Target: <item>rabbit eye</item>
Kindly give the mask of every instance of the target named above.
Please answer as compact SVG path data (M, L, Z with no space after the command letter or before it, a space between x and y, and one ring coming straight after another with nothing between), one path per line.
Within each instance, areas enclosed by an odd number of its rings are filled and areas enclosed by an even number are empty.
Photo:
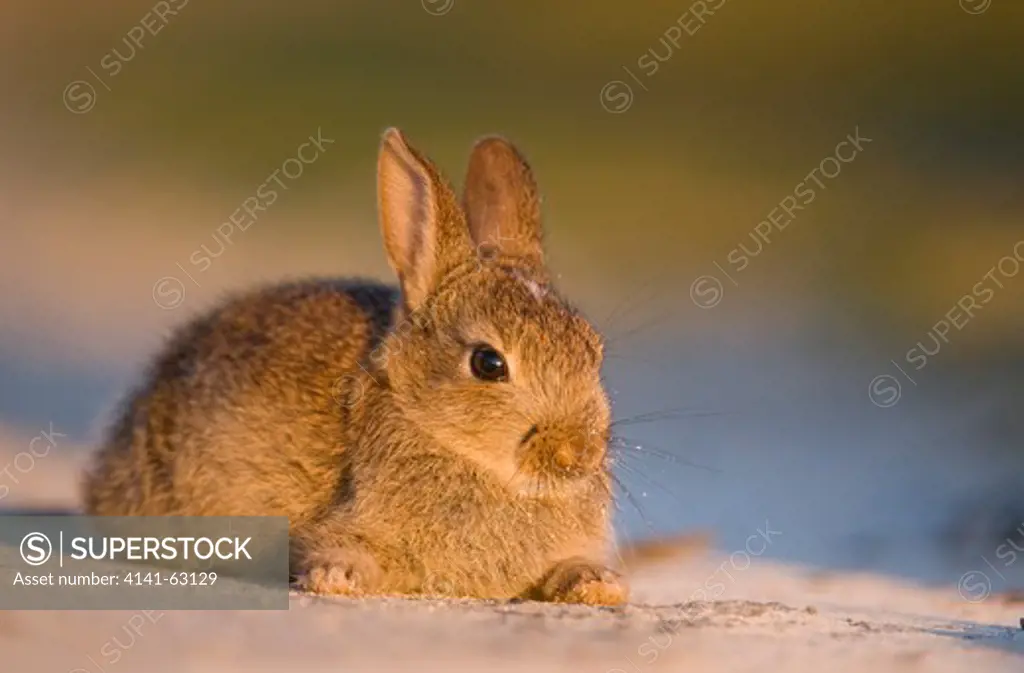
M472 352L470 359L471 370L474 376L480 380L492 382L508 380L508 369L504 357L489 345L478 345Z

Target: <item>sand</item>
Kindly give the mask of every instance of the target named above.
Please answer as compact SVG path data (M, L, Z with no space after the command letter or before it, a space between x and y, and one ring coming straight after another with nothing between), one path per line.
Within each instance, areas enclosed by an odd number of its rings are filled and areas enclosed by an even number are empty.
M776 562L746 553L717 550L685 558L669 559L638 569L633 577L633 603L622 609L396 598L348 599L292 594L289 610L260 612L218 611L3 612L0 617L0 669L14 673L62 673L290 671L592 671L596 673L791 671L872 671L1020 671L1024 660L1023 607L992 597L974 604L960 597L955 586L921 587L880 575L825 572ZM46 456L8 492L0 507L75 506L75 480L82 461L54 453ZM0 463L9 464L15 452L0 452ZM5 445L24 446L22 437Z

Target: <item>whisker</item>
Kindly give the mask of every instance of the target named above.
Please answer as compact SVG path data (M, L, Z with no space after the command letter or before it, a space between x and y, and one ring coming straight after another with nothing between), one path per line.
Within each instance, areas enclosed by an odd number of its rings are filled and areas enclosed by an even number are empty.
M612 336L607 339L607 343L612 344L617 344L631 337L635 337L658 327L665 325L677 316L669 314L665 314L638 325L624 332Z
M624 460L615 464L628 472L637 476L650 485L660 490L669 496L678 504L684 507L690 507L693 503L686 503L680 499L678 495L670 489L635 467L628 464ZM622 459L626 456L620 456Z
M655 534L654 528L645 515L642 509L632 494L621 480L613 473L609 473L612 479L624 493L630 503L640 516L648 530L653 534Z
M516 468L513 474L510 478L505 487L508 489L519 475L523 465L519 464Z
M614 306L612 312L601 322L605 324L602 331L607 332L613 327L615 322L624 318L637 308L643 304L641 294L652 294L648 299L658 298L658 291L651 293L650 289L663 279L658 276L665 276L668 272L661 272L650 277L642 282L639 287L635 286ZM660 292L664 292L666 285L662 283Z
M527 497L516 497L511 500L511 505L516 512L528 514L530 509L533 505L532 498L528 497L530 496L529 489L524 495ZM505 488L509 488L520 474L522 467L521 463L516 469Z
M643 413L620 419L615 420L610 423L611 427L625 426L639 424L654 422L664 420L673 420L724 415L725 412L703 411L685 408L686 407L678 407Z
M657 361L651 357L637 352L636 348L629 349L622 353L618 349L619 344L612 345L607 343L604 352L604 357L606 361L620 361L632 365L641 364L654 369L660 372L664 367L664 363Z
M525 513L528 512L530 501L529 497L526 498L517 498L512 499L511 506L517 511ZM523 466L520 463L516 468L513 474L506 485L506 489L509 489L513 483L520 474ZM525 494L529 496L529 491Z
M611 498L611 501L616 510L621 513L625 513L621 506L617 499L614 497L614 493L611 487L608 483L602 481L601 485L606 494Z
M599 482L602 489L609 498L618 513L624 514L624 511L614 493L611 486L603 480ZM608 472L611 473L611 465L614 463L609 458L608 463Z
M609 482L602 480L599 483L615 509L616 514L624 515L624 511L614 493L612 487ZM621 551L621 545L617 535L613 533L610 537L611 547L615 557L618 561L619 567L626 571L627 568L626 561ZM610 466L607 472L611 473Z
M626 561L621 551L621 545L617 535L613 534L610 536L610 540L612 551L619 564L619 567L625 570L628 569Z
M653 456L664 460L714 473L721 473L720 469L698 463L681 458L678 456L647 445L632 444L627 442L625 437L615 436L610 439L609 446L610 449L624 449L635 453Z

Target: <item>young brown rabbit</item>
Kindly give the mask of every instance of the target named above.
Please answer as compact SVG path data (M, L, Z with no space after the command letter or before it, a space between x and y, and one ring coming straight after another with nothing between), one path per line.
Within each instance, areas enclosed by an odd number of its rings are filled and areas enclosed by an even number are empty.
M291 525L293 574L302 588L323 593L423 593L482 598L526 598L594 604L623 604L629 595L621 575L609 568L611 490L606 458L610 408L600 377L602 338L552 287L543 257L539 199L530 168L513 146L499 137L484 138L472 149L462 204L433 164L409 146L398 129L384 132L378 162L378 207L386 254L399 280L400 290L370 282L318 280L280 285L236 297L181 330L153 366L145 383L130 397L85 480L86 510L99 515L288 515Z

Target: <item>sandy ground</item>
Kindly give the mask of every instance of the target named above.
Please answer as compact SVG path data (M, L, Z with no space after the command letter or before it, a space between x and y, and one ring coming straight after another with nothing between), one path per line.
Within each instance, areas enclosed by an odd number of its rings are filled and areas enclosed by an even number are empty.
M1019 671L1024 660L1023 606L992 598L972 604L959 596L956 587L923 588L878 575L830 573L777 563L742 550L727 550L662 561L637 570L633 578L634 603L624 609L387 598L352 600L293 594L287 612L0 612L0 659L3 671L60 673L286 671L477 670L590 671L597 673L642 673L665 670L708 671ZM10 488L1 507L74 505L74 487L82 461L46 454ZM17 452L0 452L3 464L11 464ZM25 445L24 438L7 437L7 447Z

